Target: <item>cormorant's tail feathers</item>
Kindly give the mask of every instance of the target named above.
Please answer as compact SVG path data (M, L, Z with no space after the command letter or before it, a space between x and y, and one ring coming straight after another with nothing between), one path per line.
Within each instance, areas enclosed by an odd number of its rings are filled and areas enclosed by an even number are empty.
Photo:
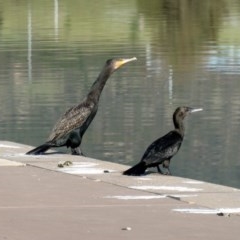
M140 162L129 169L123 172L123 176L124 175L139 176L145 173L145 171L147 168L145 162L142 161Z
M47 151L51 146L49 143L45 143L33 149L26 153L28 155L39 155Z

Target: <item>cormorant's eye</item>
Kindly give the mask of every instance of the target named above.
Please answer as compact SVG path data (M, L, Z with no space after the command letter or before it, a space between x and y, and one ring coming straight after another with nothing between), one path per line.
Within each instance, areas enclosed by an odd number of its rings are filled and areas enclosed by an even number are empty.
M112 60L112 59L110 59L106 61L106 64L110 65L110 63L111 65L113 61Z

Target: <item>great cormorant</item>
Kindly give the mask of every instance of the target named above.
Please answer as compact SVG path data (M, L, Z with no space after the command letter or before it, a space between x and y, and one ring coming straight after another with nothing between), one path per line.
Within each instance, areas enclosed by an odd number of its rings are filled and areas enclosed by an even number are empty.
M107 60L103 68L98 77L91 87L90 91L81 103L67 110L58 121L54 127L47 141L43 144L26 153L27 154L37 155L45 152L49 149L53 147L59 147L66 146L71 148L72 154L79 155L83 155L80 147L83 135L91 123L97 113L99 100L102 91L104 87L106 82L112 73L125 64L132 61L137 60L134 56L133 58L123 59L111 59Z
M178 152L182 143L184 136L184 130L183 119L190 113L191 113L203 110L199 108L182 107L178 107L175 111L173 115L173 121L175 129L171 131L162 137L156 140L151 144L148 147L142 157L139 163L127 170L122 173L125 175L129 175L138 176L144 174L146 169L152 167L156 167L159 173L163 174L159 166L159 165L163 164L161 165L168 170L164 174L171 175L170 168L169 170L170 162L171 158Z

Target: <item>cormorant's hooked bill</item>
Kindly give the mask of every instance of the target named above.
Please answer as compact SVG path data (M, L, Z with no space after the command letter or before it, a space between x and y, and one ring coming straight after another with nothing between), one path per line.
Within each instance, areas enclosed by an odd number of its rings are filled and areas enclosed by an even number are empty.
M129 62L137 60L137 58L135 57L131 58L128 58L118 59L114 61L114 69L117 69L123 65Z
M192 113L200 111L204 111L203 110L202 108L190 108L190 112Z
M171 173L169 168L170 166L170 161L173 156L178 152L181 146L184 136L184 128L183 121L186 116L190 113L198 112L204 110L201 108L193 108L182 106L184 107L178 107L173 114L173 122L175 129L171 131L162 137L156 140L148 146L141 159L140 162L135 165L129 169L123 172L124 175L128 175L137 176L144 174L146 169L152 167L157 167L158 173L163 174L162 170L159 168L161 164L166 170L165 174L170 175Z

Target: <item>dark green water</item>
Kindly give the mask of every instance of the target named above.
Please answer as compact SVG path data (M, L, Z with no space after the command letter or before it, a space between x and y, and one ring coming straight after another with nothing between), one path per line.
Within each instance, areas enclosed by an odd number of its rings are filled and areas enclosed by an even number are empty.
M204 111L191 115L186 121L186 136L181 150L171 163L172 171L174 175L192 178L236 187L240 187L240 159L239 155L240 111L240 3L236 0L207 0L197 1L183 0L179 1L161 0L108 0L98 1L74 0L6 1L0 0L0 139L19 142L36 146L44 142L57 119L69 107L79 102L86 94L107 59L114 57L137 57L138 61L128 64L115 73L108 81L102 94L98 114L85 135L82 146L84 153L90 157L132 165L140 159L147 146L154 140L172 129L172 114L177 106L184 105L204 108Z

